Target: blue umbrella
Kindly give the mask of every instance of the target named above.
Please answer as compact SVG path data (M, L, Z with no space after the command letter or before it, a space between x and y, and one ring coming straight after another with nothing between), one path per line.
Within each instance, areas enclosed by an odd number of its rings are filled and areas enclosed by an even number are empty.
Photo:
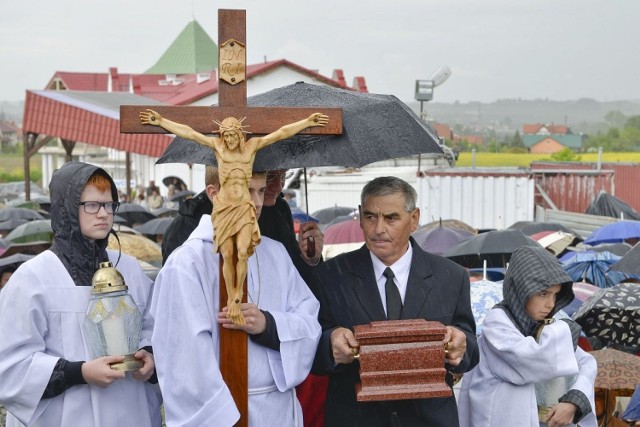
M303 223L311 221L318 223L318 219L315 218L305 213L305 212L298 208L293 208L291 209L292 213L292 218Z
M601 243L618 243L623 242L628 239L640 238L640 221L626 220L621 220L604 225L593 232L584 242L585 244L594 245Z
M576 252L575 255L566 261L562 262L563 268L571 277L575 281L581 281L585 279L591 283L601 288L608 288L613 286L628 278L633 278L636 276L616 271L609 271L609 268L618 261L622 257L606 252L594 252L587 251L583 252Z

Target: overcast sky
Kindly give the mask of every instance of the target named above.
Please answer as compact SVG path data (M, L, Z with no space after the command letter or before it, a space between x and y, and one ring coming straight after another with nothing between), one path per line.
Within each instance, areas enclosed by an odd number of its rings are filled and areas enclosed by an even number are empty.
M365 76L370 92L393 94L405 101L413 101L415 80L427 78L441 66L449 66L453 73L449 80L436 89L434 102L476 101L489 102L506 98L569 100L587 97L602 101L623 100L640 100L640 0L429 0L256 0L252 1L170 0L135 1L131 0L6 0L0 9L0 100L22 100L26 89L43 89L55 71L106 72L112 65L124 73L142 73L154 63L191 19L195 18L217 43L217 10L221 8L247 9L248 63L254 63L283 58L328 76L337 68L343 69L348 82L355 76Z

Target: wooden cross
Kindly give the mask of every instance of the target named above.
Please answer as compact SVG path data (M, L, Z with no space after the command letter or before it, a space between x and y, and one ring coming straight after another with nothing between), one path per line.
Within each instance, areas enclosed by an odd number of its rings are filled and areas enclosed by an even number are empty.
M120 108L121 133L168 133L160 126L147 126L140 123L139 113L149 108L154 110L172 121L189 125L193 129L204 134L214 133L215 121L220 122L226 117L247 118L243 122L254 135L268 134L284 125L303 119L316 112L326 114L330 119L327 127L310 127L301 134L315 134L336 135L342 133L342 114L339 108L247 107L246 85L246 10L226 10L220 9L218 16L219 67L219 107L162 106L124 105ZM245 332L219 328L220 354L220 370L241 415L238 426L248 426L248 378L247 355L247 336ZM221 269L219 287L221 304L228 300ZM246 279L243 292L246 301Z

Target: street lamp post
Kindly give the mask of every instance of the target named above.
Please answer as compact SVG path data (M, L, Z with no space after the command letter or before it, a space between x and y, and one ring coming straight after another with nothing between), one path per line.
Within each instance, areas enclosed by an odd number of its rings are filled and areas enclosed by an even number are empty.
M415 100L420 101L420 119L426 122L426 111L424 111L424 103L432 100L435 87L439 86L445 82L451 75L451 69L446 66L442 66L429 78L416 80L415 89Z

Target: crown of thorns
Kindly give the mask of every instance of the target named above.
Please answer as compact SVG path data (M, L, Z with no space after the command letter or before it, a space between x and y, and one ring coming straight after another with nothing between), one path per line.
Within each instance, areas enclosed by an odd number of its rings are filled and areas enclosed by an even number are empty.
M218 133L222 135L225 132L230 131L234 132L236 131L240 131L246 134L251 133L243 128L247 127L241 124L247 118L245 117L239 120L235 119L229 123L223 125L226 119L221 122L214 120L214 121L219 127Z

